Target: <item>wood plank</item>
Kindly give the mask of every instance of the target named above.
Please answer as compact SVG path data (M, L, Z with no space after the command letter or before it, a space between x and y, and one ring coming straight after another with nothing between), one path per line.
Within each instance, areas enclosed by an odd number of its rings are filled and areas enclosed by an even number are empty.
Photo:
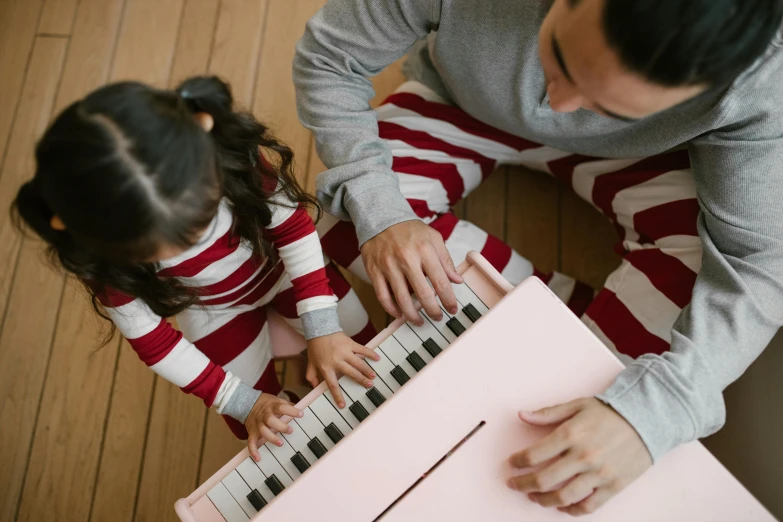
M201 484L216 472L244 448L245 444L237 439L230 430L221 416L214 411L208 411L206 418L206 429L197 483Z
M174 87L189 77L204 74L208 66L215 32L218 13L219 0L186 0L184 5L181 25L171 73L170 85Z
M112 81L129 80L141 81L160 87L166 87L168 84L184 0L127 0L127 2L111 75Z
M0 218L0 227L3 292L1 301L4 318L0 335L0 417L9 429L0 430L0 489L0 521L7 522L15 519L37 415L59 302L62 292L60 276L40 263L41 243L32 239L26 240L20 256L16 277L11 288L11 275L20 241L8 222L7 214L3 212ZM67 42L59 38L38 38L35 44L18 111L13 126L10 154L6 158L0 183L0 206L7 209L22 180L32 177L34 167L30 153L38 136L44 129L51 115L56 89L60 76Z
M608 275L619 266L621 259L612 249L618 240L616 233L606 218L572 191L564 188L561 199L561 236L561 272L587 283L597 289L602 287Z
M305 24L324 4L325 0L289 0L284 2L274 1L269 3L268 23L264 36L254 95L253 112L259 119L270 127L273 134L293 150L297 167L297 175L300 182L305 183L310 151L311 136L309 131L302 126L297 117L294 85L290 79L296 43L304 32Z
M55 109L57 113L106 82L111 68L113 54L117 41L120 21L125 0L80 0L79 8L76 17L60 88L56 100Z
M103 447L95 489L90 520L98 522L109 520L120 522L128 522L132 520L142 462L155 375L147 366L142 363L127 341L122 341L120 349L118 367L111 395L110 411L103 439Z
M38 27L38 32L42 34L55 35L70 35L72 28L78 3L78 0L45 0L41 17Z
M88 520L109 399L117 356L118 340L114 339L107 346L96 350L95 341L100 325L84 290L74 279L66 287L59 317L36 430L18 517L19 522L32 522L53 518L79 522Z
M0 3L0 79L2 79L2 97L0 97L0 165L2 163L9 139L9 135L25 77L25 72L33 45L38 21L42 5L42 0L7 0ZM0 292L4 290L0 280Z
M559 228L560 224L559 195L560 187L557 181L550 176L521 167L508 168L508 175L506 202L506 243L532 262L540 270L547 272L559 269Z
M212 53L209 63L209 73L217 75L230 82L235 99L238 104L247 108L252 107L252 99L267 11L267 0L221 0ZM288 6L288 1L282 3Z

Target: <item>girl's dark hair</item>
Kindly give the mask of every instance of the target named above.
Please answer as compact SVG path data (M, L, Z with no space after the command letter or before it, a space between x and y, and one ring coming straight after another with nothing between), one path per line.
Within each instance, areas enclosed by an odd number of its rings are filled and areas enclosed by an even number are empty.
M11 210L19 228L26 224L47 242L51 257L86 284L96 311L106 317L97 298L109 291L140 298L158 315L168 318L199 302L198 292L174 278L158 278L158 264L149 261L161 244L191 247L212 221L224 196L233 212L232 240L247 240L259 258L275 256L272 246L264 237L263 230L271 221L270 197L276 185L294 203L319 210L315 199L303 191L294 178L292 151L268 133L268 129L247 112L234 111L230 86L215 77L197 77L186 80L175 91L161 90L130 81L104 86L64 110L48 129L36 147L36 177L21 187ZM210 133L205 132L194 117L199 112L209 113L215 122ZM50 225L55 214L68 228L60 232Z
M605 0L603 26L609 44L617 51L626 67L663 86L703 85L714 88L725 88L764 53L781 29L783 18L783 0Z

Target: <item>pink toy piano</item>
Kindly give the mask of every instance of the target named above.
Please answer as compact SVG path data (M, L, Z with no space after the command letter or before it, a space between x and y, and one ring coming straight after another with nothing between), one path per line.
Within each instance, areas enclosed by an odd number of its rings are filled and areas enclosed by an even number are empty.
M261 462L255 463L245 449L187 498L176 502L176 511L183 522L312 522L317 520L354 522L511 521L542 521L571 520L571 516L533 503L504 485L513 472L507 462L509 456L544 436L548 431L523 424L517 417L518 409L530 410L601 392L622 369L622 364L537 278L530 278L514 289L479 254L472 252L460 269L466 284L454 286L461 311L438 322L426 318L423 328L397 320L369 344L382 356L380 362L370 362L378 376L370 391L345 378L340 381L348 405L340 411L323 383L298 403L304 418L290 420L294 428L284 447L263 446ZM608 522L775 522L773 518L698 441L676 448L636 482L587 519Z

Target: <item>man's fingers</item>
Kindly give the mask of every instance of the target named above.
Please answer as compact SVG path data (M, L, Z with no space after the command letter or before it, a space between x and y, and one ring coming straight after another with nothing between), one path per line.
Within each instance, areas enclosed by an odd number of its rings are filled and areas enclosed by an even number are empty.
M441 264L446 273L447 276L452 283L459 284L463 283L464 281L462 277L458 272L455 266L452 258L447 249L440 233L432 229L432 234L433 244Z
M315 367L312 362L308 362L308 364L306 372L305 377L308 383L310 383L313 388L317 387L320 382L319 382L317 369Z
M395 300L398 306L402 311L407 320L412 322L417 325L423 325L423 319L418 313L414 305L413 299L409 292L407 279L401 272L393 271L389 276L389 281L394 294Z
M433 319L437 321L442 320L443 314L437 299L435 291L428 283L423 271L423 267L419 265L414 265L407 269L406 274L407 279L410 283L415 294L426 314ZM442 273L444 272L438 263L436 268ZM444 274L441 278L445 278Z
M561 488L554 491L541 493L531 493L528 498L544 507L566 507L577 503L583 500L593 493L594 489L600 485L601 480L596 474L590 473L584 473L579 475Z
M386 312L396 318L402 317L402 312L397 306L391 293L385 276L379 272L375 272L370 278L378 300Z
M458 310L458 303L448 276L436 254L432 253L424 256L423 263L424 270L442 304L452 315L456 314Z
M580 516L593 513L602 506L616 494L611 488L604 486L597 489L585 499L570 506L558 508L559 510L574 516Z
M520 411L519 416L521 420L529 424L541 426L556 424L564 421L572 417L584 407L585 403L584 399L577 399L566 403L540 409L536 411L530 412Z
M552 491L559 485L579 474L585 471L587 467L584 462L572 457L567 452L564 456L555 460L549 464L534 472L515 477L509 480L509 486L518 491L527 493L546 492Z
M531 446L511 456L510 463L514 467L522 469L539 465L559 455L568 449L570 445L570 441L561 433L556 430Z

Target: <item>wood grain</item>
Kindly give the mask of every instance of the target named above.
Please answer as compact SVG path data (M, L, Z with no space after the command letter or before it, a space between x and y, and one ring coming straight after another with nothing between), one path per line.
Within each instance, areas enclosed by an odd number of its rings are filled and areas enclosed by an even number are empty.
M219 0L186 0L183 9L182 20L169 83L172 88L189 77L204 74L208 66L216 28Z
M77 7L79 0L45 0L38 28L39 34L56 35L70 35L72 28Z
M97 350L95 341L100 329L97 318L86 297L86 291L72 279L66 288L58 321L36 430L18 517L18 522L35 522L46 519L52 515L74 522L88 521L105 422L117 355L118 339Z

